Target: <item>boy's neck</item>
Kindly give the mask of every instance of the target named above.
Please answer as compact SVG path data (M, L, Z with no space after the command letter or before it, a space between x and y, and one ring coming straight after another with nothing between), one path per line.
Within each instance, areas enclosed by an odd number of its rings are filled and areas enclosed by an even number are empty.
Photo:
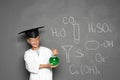
M32 50L38 50L40 46L36 47L32 47Z

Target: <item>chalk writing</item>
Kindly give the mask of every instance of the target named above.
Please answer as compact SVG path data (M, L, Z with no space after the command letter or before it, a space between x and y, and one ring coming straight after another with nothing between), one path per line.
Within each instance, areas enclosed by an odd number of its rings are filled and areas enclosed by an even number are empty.
M106 48L110 47L114 47L114 45L113 41L108 40L104 40L104 42L100 45Z
M91 64L82 64L79 66L74 65L76 64L71 64L69 67L69 71L71 75L75 75L79 74L83 75L83 76L88 74L95 75L99 75L100 73L100 72L96 65L94 64L89 65ZM78 71L78 69L79 69L79 70Z
M55 27L54 29L52 28L51 27L52 35L53 36L59 37L58 33Z
M59 32L58 32L56 28L51 28L53 38L54 36L64 38L66 37L66 32L64 28L61 28Z
M89 32L96 33L103 33L112 32L111 27L110 29L110 25L109 27L107 23L103 23L102 25L102 23L98 23L95 25L91 23L92 24L88 24L88 28Z
M79 74L83 76L88 75L94 75L96 76L101 74L101 72L98 68L96 64L94 62L93 60L87 62L90 62L90 64L86 64L80 63L78 62L76 66L74 63L70 64L69 69L69 73L72 75L77 75ZM62 19L62 23L66 25L68 24L72 25L72 28L71 33L74 34L70 36L73 36L74 44L79 44L81 40L80 41L81 37L81 32L80 34L81 27L79 23L77 23L77 22L73 16L68 16L70 17L63 17ZM83 50L96 50L100 48L101 47L106 48L110 48L114 47L114 42L111 40L103 40L102 42L98 40L99 41L95 40L87 40L89 41L85 41L84 45L85 49ZM111 33L112 31L111 27L106 23L105 22L103 23L99 23L99 22L95 24L91 23L86 24L88 25L88 32L91 33L99 33L97 34L104 33ZM64 27L62 28L51 28L52 36L55 37L59 38L63 38L67 37L66 31L68 31L64 29ZM64 50L65 54L66 62L69 63L70 63L71 54L70 54L72 50L73 47L76 47L72 45L63 45L60 47ZM104 57L103 55L98 52L93 56L92 57L95 61L95 62L100 63L106 62L106 58L107 58L109 57ZM88 56L85 53L85 52L80 49L76 49L74 56L75 59L81 58L85 56L89 57ZM91 55L90 57L91 59Z
M63 17L63 22L64 24L68 24L69 22L67 17Z
M73 24L72 25L76 24L76 22L74 18L75 17L70 16L69 19L69 23Z
M96 53L95 58L96 62L105 62L107 60L105 59L109 57L103 57L100 53Z
M80 74L77 69L75 65L73 64L72 63L69 67L69 71L71 75L73 75Z
M80 28L78 23L77 23L73 25L73 30L74 42L77 44L79 44L80 40Z
M77 53L76 57L81 57L85 56L85 53L81 53L84 52L80 49L79 49L75 52Z
M94 74L95 75L100 74L100 71L98 70L96 65L95 64L91 65L86 65L88 64L84 65L81 65L80 72L81 70L82 75L89 74Z
M84 45L84 47L88 50L97 50L100 46L106 48L110 47L114 47L113 41L109 40L104 40L104 42L102 43L100 43L96 40L89 40L91 41L86 41Z
M84 45L84 47L88 50L97 50L98 49L100 44L99 43L99 42L95 40L90 40L92 41L86 41Z
M66 45L62 46L62 47L65 52L66 56L66 60L69 64L70 60L70 50L71 50L73 46L71 45Z
M75 17L69 16L71 17L63 17L63 22L64 24L68 24L69 23L74 25L75 23L76 25L76 22L74 18Z
M69 23L73 25L73 31L74 43L79 44L80 40L80 27L78 23L77 24L74 18L75 17L70 16L71 17L66 18L68 17L63 17L63 22L64 24L68 24Z

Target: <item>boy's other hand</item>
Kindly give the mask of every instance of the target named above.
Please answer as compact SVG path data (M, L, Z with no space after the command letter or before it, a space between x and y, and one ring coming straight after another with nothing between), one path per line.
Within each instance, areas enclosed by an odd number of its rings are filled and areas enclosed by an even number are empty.
M56 49L52 49L52 51L54 55L58 55L58 50Z

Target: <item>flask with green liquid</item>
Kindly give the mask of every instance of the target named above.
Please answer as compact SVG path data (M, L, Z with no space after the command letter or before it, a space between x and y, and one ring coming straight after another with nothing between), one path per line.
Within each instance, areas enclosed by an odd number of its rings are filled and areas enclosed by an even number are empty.
M53 66L57 66L59 64L60 60L57 56L52 56L51 58L50 56L49 63Z

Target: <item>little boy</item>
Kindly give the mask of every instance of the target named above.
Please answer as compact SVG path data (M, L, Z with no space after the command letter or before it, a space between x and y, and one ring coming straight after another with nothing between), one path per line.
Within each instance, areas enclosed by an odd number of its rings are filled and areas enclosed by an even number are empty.
M25 34L27 38L26 41L27 39L28 44L32 45L31 46L31 48L26 51L25 50L24 58L26 66L26 69L30 72L30 76L29 80L52 80L52 68L56 68L58 66L53 66L50 64L49 63L49 58L54 55L58 55L58 51L59 50L55 49L51 51L49 48L41 46L40 47L40 42L39 29L44 28L43 26L41 27L39 27L23 31L18 34L24 33L25 33Z

